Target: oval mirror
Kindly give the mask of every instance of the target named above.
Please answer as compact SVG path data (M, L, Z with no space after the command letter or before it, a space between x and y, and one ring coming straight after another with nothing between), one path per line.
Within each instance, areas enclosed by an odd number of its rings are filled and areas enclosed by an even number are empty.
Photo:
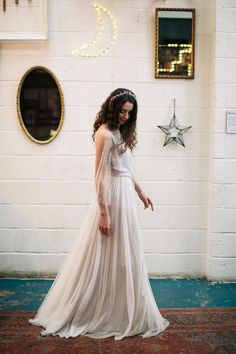
M18 88L17 97L17 111L19 120L22 127L27 136L33 141L40 144L45 144L51 141L56 137L60 130L64 119L64 99L60 85L54 74L48 69L44 67L38 66L32 68L27 71L21 80Z

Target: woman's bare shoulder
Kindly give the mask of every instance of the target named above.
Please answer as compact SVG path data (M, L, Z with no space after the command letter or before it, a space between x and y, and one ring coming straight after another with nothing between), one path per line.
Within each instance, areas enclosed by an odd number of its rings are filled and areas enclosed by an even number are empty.
M113 141L113 137L111 131L107 128L105 124L102 124L95 133L95 141L99 141L106 142L112 145Z
M104 136L102 137L111 136L111 131L107 128L106 124L103 123L97 130L95 133L95 135Z

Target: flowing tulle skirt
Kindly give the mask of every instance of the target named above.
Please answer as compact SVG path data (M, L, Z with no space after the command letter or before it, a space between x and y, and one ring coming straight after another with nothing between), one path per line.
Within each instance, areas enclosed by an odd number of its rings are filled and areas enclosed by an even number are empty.
M162 317L155 301L149 281L145 263L134 186L131 177L114 176L112 180L112 199L110 210L113 231L112 236L101 235L99 228L99 206L95 195L80 230L80 235L72 250L65 258L49 291L40 306L34 319L28 319L31 324L44 327L40 335L57 335L68 338L83 335L93 338L104 338L113 336L116 341L128 336L139 335L143 337L156 336L169 325L169 321Z

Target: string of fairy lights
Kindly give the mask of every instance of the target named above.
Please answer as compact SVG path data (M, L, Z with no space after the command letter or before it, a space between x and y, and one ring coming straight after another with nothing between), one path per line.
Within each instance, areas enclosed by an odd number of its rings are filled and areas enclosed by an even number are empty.
M180 49L178 53L178 59L176 60L171 61L170 68L158 68L158 71L163 72L174 72L175 70L175 65L177 64L181 64L183 61L183 54L191 54L192 52L192 45L190 44L178 44L172 43L174 44L160 45L158 46L161 47L179 47L184 49ZM187 73L188 71L188 76L191 76L192 72L192 65L190 62L188 65Z
M97 17L98 29L95 35L94 39L93 39L79 48L75 48L70 51L71 54L75 56L86 57L94 57L105 56L107 53L112 47L113 46L116 39L117 33L117 28L116 23L114 17L111 13L111 12L107 10L107 8L101 5L94 3L93 6L95 12ZM111 39L104 49L98 50L99 51L93 53L89 53L87 50L92 47L96 45L101 39L101 36L104 31L104 25L103 16L104 14L110 19L112 28Z
M112 47L113 46L117 36L117 29L116 22L113 15L111 13L106 7L96 3L92 5L96 15L97 19L98 29L93 39L79 48L73 48L70 52L72 56L91 58L105 56ZM178 58L170 62L170 68L157 68L161 72L175 72L175 65L183 63L183 54L191 54L192 50L192 46L188 44L168 44L167 47L179 47ZM90 48L95 47L101 40L102 33L104 32L104 22L103 18L104 14L108 17L111 23L112 30L110 42L104 48L92 53L89 52ZM187 70L188 76L191 76L192 70L192 64L189 62Z

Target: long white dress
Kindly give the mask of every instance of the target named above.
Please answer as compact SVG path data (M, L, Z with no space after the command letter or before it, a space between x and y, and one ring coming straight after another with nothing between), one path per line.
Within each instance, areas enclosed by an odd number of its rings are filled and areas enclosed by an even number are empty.
M28 319L29 323L43 327L41 335L57 335L68 338L83 335L93 338L104 338L114 336L114 340L120 340L125 337L137 335L144 337L156 336L171 323L160 314L152 292L145 263L139 219L135 196L135 192L131 169L131 152L129 148L121 155L117 154L122 145L122 138L119 130L111 131L105 126L100 126L95 135L96 150L101 152L95 178L96 192L80 230L80 236L70 252L66 256L49 291L40 306L34 319ZM103 236L99 230L100 213L99 202L107 203L111 219L112 236Z

